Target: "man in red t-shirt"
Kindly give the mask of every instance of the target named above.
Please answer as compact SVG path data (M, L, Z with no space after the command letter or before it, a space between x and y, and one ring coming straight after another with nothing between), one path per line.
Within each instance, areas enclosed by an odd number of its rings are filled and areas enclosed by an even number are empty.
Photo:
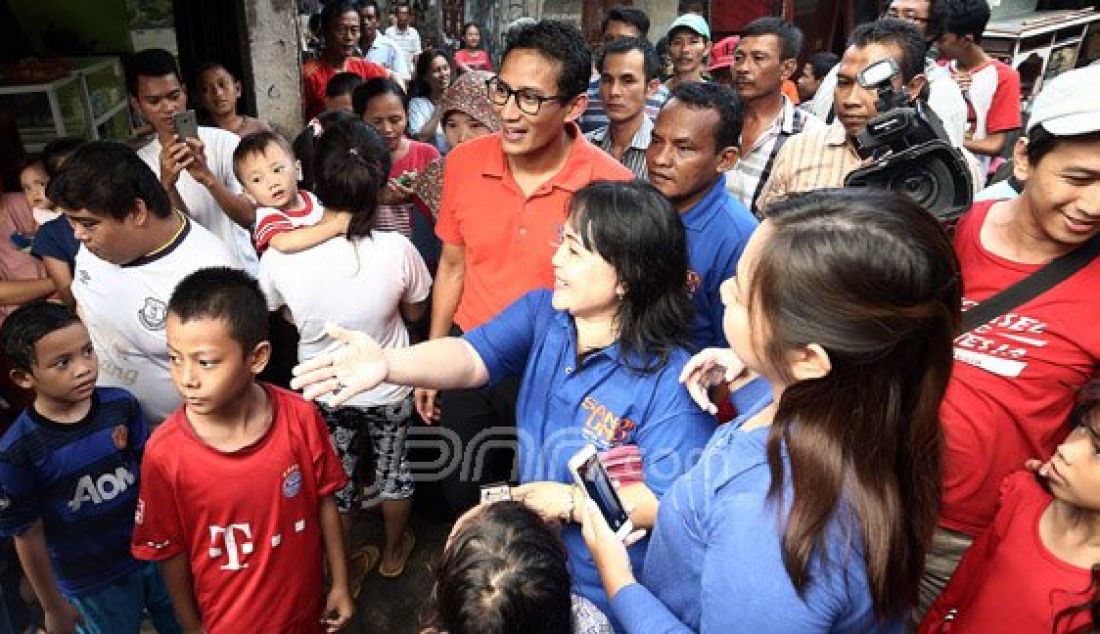
M948 68L961 90L967 105L968 119L964 144L980 161L983 175L988 172L991 158L1002 154L1009 133L1021 127L1020 79L1018 73L1009 66L990 57L981 47L981 38L992 14L986 0L947 0L945 30L937 41L941 55L948 60Z
M345 625L353 613L339 516L333 495L348 483L328 431L315 405L288 391L254 382L270 356L266 301L255 280L243 272L222 268L201 269L180 281L169 303L166 330L172 377L185 403L158 428L146 444L132 543L134 557L158 562L182 629L212 634L246 632L318 633ZM326 602L322 568L326 560L332 581Z
M551 259L573 193L594 180L632 180L633 173L586 140L575 122L586 110L591 58L583 37L574 25L545 19L521 31L505 51L499 75L488 82L486 90L501 123L501 132L461 144L449 154L445 165L442 198L435 234L444 242L434 286L430 338L451 335L453 325L466 332L486 322L527 291L553 286ZM471 468L454 469L455 479L443 484L442 492L456 513L477 502L477 481L509 479L513 453L515 383L505 387L449 392L443 396L443 425L463 439L457 456L477 456L481 473L468 473ZM436 420L435 390L417 390L417 411L427 420ZM511 450L492 452L489 460L467 444L475 436L488 444L513 446ZM500 434L490 440L482 431Z
M1069 431L1068 419L1077 392L1100 368L1100 331L1093 323L1100 312L1100 260L1094 262L1035 298L956 338L954 367L941 410L946 445L940 525L929 553L921 590L921 607L926 609L950 577L972 539L992 521L1000 481L1030 458L1047 458ZM970 309L1062 255L1073 251L1100 233L1100 66L1070 71L1049 81L1035 102L1025 139L1014 150L1015 176L1027 183L1017 199L977 203L959 223L954 242L962 273L964 311Z
M359 75L365 80L377 77L393 77L402 83L399 77L387 69L364 58L355 57L360 35L360 17L355 4L341 0L327 3L321 15L321 26L324 37L324 45L319 58L306 61L302 68L304 117L307 122L324 110L327 83L339 72L351 72Z

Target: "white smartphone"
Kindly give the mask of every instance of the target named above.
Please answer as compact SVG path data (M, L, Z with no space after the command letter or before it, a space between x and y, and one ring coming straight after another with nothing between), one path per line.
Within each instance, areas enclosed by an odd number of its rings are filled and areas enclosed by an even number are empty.
M584 491L587 497L593 499L604 518L620 540L625 540L633 530L633 525L606 469L600 460L594 446L588 444L570 459L568 466L578 484Z

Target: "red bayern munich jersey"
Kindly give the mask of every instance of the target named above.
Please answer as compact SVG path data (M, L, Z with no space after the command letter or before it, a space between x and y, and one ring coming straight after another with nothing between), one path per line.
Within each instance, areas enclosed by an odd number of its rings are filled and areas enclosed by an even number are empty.
M315 405L288 391L264 384L273 409L273 424L264 437L252 446L230 453L218 451L198 438L181 407L154 432L146 445L132 547L133 554L141 560L165 560L186 552L190 563L194 592L206 632L323 632L323 548L319 514L321 500L345 485L347 481L324 422Z

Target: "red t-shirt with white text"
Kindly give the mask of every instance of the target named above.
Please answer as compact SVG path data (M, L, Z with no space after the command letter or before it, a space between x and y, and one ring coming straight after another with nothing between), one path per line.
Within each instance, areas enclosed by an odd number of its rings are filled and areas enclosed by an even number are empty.
M1067 420L1075 402L1076 392L1096 373L1100 356L1100 328L1096 328L1096 317L1100 312L1100 261L1095 261L1066 280L1032 300L955 339L953 371L940 412L946 439L944 486L940 525L975 536L992 521L1000 483L1006 475L1021 468L1027 458L1048 458L1070 429ZM1038 270L1040 265L1020 264L992 254L980 244L980 233L993 201L977 203L959 222L954 244L962 270L964 311Z
M1033 474L1019 471L1005 479L1002 486L999 506L994 521L967 551L949 583L928 612L918 632L922 634L961 632L972 634L998 634L1006 632L1052 632L1056 616L1092 599L1090 570L1062 561L1043 544L1039 530L1041 517L1052 501L1051 495L1040 486ZM1060 633L1072 631L1092 621L1087 610L1070 617L1064 617L1056 631ZM954 610L953 620L945 622L945 618Z
M325 631L320 622L324 606L323 569L323 544L319 513L321 500L344 486L347 480L326 427L315 405L288 391L264 385L273 409L273 423L263 438L250 447L231 453L220 452L199 440L181 407L156 429L146 445L132 545L133 555L140 559L161 561L186 553L193 578L193 590L207 634L250 632L312 633Z

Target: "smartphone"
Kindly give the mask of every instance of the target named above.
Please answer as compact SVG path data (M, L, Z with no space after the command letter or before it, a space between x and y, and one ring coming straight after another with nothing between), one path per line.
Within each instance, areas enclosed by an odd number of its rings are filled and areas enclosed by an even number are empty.
M490 504L495 502L512 500L511 491L511 486L506 482L497 482L480 486L480 504Z
M601 513L616 536L623 541L633 530L632 523L606 469L600 460L594 446L588 444L570 459L568 465L577 483L585 492L587 497L594 500Z
M195 110L186 110L174 114L173 119L177 137L181 140L192 139L198 139L198 126Z

